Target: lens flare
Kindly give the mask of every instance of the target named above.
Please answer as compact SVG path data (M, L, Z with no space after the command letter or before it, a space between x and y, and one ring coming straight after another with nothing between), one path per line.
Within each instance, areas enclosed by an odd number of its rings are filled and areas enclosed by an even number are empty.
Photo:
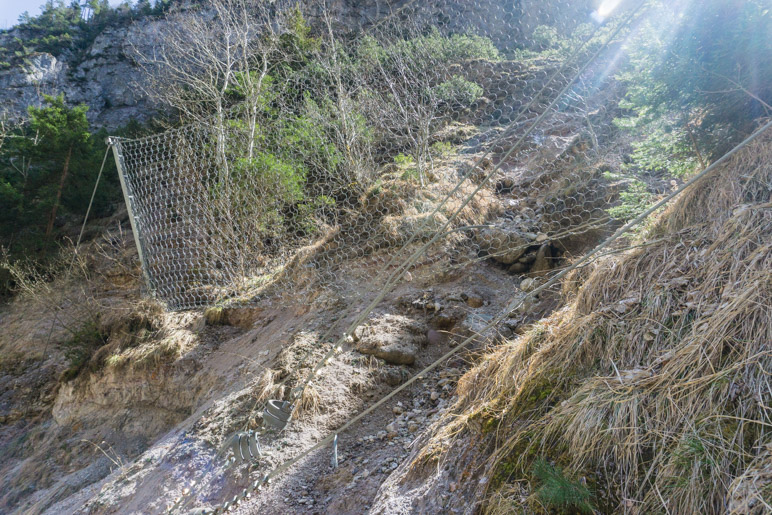
M604 0L598 8L592 14L592 16L597 22L602 23L618 6L621 2L621 0Z

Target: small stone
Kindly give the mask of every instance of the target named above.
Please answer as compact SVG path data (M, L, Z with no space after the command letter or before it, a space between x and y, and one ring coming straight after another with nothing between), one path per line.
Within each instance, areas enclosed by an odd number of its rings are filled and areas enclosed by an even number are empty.
M419 426L416 422L411 421L408 425L408 431L412 433L418 430Z
M427 340L430 345L439 345L443 342L445 338L440 332L433 329L430 329L427 333Z
M395 415L401 415L403 412L403 408L400 406L394 406L392 410Z
M537 256L538 250L534 250L526 253L518 259L517 264L524 264L530 266L535 262Z
M477 308L481 307L485 304L484 303L483 299L479 296L475 295L471 295L467 297L466 302L467 305L473 308Z
M436 391L432 391L430 395L430 397L432 401L436 401L439 397L439 395Z
M446 312L444 312L433 317L432 322L438 329L445 330L451 329L459 320L459 316L457 314Z
M397 431L397 427L395 423L396 422L393 422L389 424L385 428L388 433L394 433Z
M516 274L520 274L525 272L529 270L530 266L530 264L517 262L510 266L508 270L510 274L511 273Z
M547 272L552 268L553 260L552 250L550 244L545 244L540 247L537 253L534 263L533 263L531 272L535 274L543 274Z
M546 241L548 240L548 236L544 233L539 233L536 238L535 240L537 243L541 243Z
M533 295L528 295L523 299L522 303L518 306L517 311L521 313L527 313L533 308L535 304L535 300Z
M382 370L381 376L386 383L390 386L399 386L402 382L408 378L408 373L404 369L395 367L389 367Z
M536 284L536 280L533 278L525 278L520 284L520 289L525 292L529 292L533 290L535 288Z

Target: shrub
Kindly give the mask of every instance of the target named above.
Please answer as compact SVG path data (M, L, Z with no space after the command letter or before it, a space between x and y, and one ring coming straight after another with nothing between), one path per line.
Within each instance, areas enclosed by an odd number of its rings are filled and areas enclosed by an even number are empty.
M455 154L456 150L452 143L443 141L437 141L431 145L430 149L432 156L439 157L448 157Z
M619 205L612 207L607 210L608 214L613 218L622 221L627 221L634 218L646 210L652 202L652 195L648 189L647 185L640 180L634 179L625 190L620 193L620 201Z
M406 155L402 153L398 153L394 158L394 162L398 167L402 168L406 168L414 166L415 162L412 156Z
M452 78L439 84L435 87L437 97L443 102L447 104L447 108L453 110L469 106L483 96L483 88L476 83L470 81L459 75L454 75Z
M594 508L592 502L593 495L585 485L578 481L567 478L560 468L540 459L535 462L532 468L532 473L536 480L538 487L535 492L536 496L546 507L563 511L574 510L583 513L594 513Z
M104 336L100 333L98 325L95 321L89 321L84 325L73 333L71 337L64 345L64 354L69 366L62 374L60 379L63 381L68 381L77 377L90 361L95 352L105 343Z

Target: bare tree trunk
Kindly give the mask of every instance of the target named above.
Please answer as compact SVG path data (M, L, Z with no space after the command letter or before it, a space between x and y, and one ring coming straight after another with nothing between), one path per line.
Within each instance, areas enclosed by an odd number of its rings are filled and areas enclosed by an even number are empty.
M254 143L257 126L258 108L260 96L260 92L262 91L262 85L265 78L268 74L268 59L264 57L259 78L257 82L257 87L252 89L250 92L249 103L249 110L248 121L250 133L248 145L248 158L251 160L254 156Z
M72 152L72 147L70 147L66 156L60 181L53 207L49 217L48 223L46 228L45 237L49 238L52 232L63 189L68 173Z

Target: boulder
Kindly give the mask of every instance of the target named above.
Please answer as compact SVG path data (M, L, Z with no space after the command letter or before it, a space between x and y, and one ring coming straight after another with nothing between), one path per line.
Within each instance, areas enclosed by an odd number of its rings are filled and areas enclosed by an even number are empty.
M530 265L526 263L522 262L517 262L510 266L508 270L510 273L517 274L521 274L526 272L530 269Z
M415 363L418 348L426 343L427 334L426 329L423 325L405 316L387 314L375 319L358 331L359 339L356 349L363 354L372 355L394 365L411 365Z

